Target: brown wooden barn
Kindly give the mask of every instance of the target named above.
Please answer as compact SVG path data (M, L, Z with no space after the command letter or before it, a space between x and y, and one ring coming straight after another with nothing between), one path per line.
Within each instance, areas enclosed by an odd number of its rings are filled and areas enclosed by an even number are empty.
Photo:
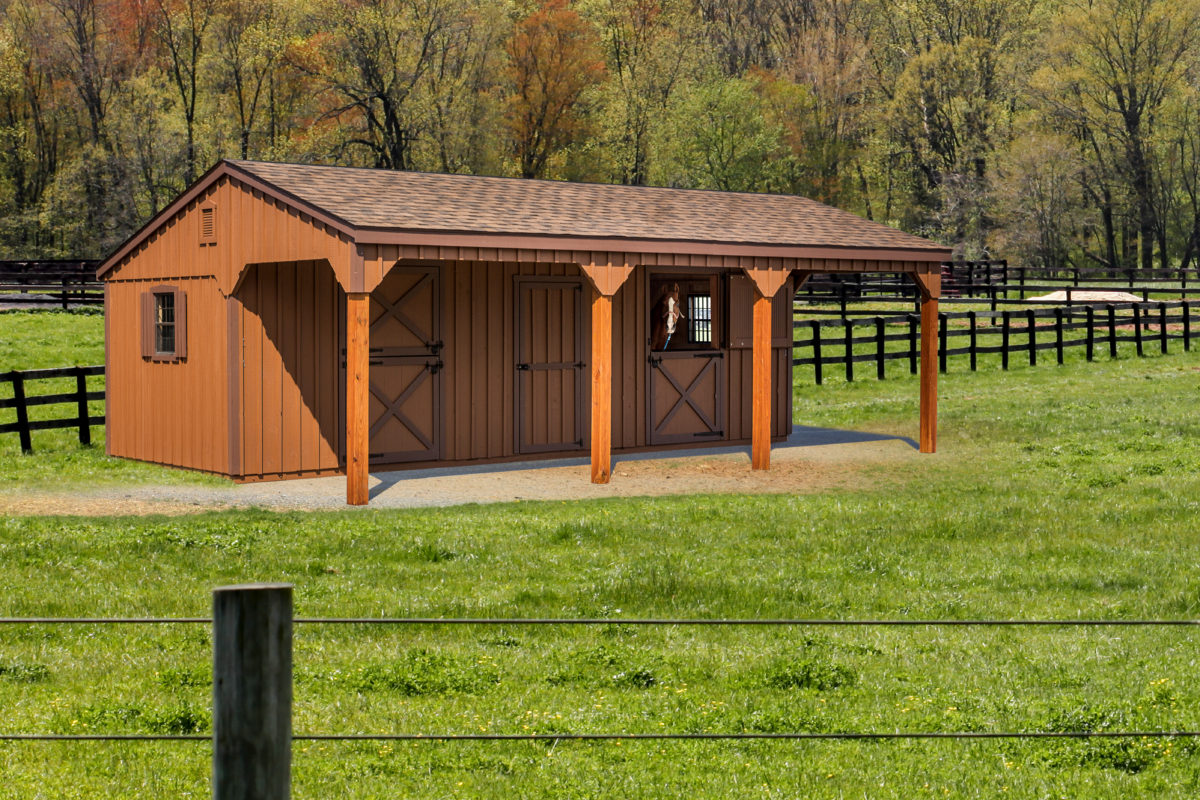
M936 410L936 312L945 247L800 197L445 175L223 160L107 259L98 272L105 282L108 450L112 455L211 472L249 481L346 473L349 503L366 503L368 467L513 460L534 455L591 453L593 481L608 481L612 451L751 441L753 467L769 466L769 442L791 431L791 296L811 272L907 272L923 289L921 449L934 450Z

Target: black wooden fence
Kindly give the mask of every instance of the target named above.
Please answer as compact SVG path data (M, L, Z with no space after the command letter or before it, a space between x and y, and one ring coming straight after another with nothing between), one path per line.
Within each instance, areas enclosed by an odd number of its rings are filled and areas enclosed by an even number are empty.
M57 260L53 261L0 261L0 304L34 305L39 306L55 305L65 310L74 305L99 305L103 303L103 285L96 277L97 261L77 260Z
M1067 348L1083 347L1088 361L1094 360L1098 351L1116 359L1120 343L1133 343L1137 356L1143 356L1148 346L1166 355L1171 341L1181 342L1184 350L1190 350L1194 333L1191 329L1200 301L1177 301L1009 311L976 311L939 314L939 370L946 373L950 357L967 356L971 371L977 370L979 355L999 354L1002 368L1007 370L1014 355L1027 359L1030 366L1037 366L1039 352L1053 351L1056 363L1062 365ZM873 363L875 378L884 379L887 360L907 361L910 373L917 374L919 359L919 315L909 314L872 318L795 320L794 366L812 365L815 383L821 384L828 368L839 368L848 382L855 379L855 364Z
M1094 302L1078 299L1085 292L1121 291L1139 296L1148 303L1154 294L1168 293L1177 299L1200 294L1200 269L1145 270L1115 270L1084 268L1052 269L1009 265L1005 260L950 262L942 265L942 304L988 302L992 311L1005 304L1073 305ZM796 294L798 308L812 315L869 316L880 312L861 306L865 301L888 302L918 302L918 288L909 276L899 273L870 273L840 274L814 274ZM1065 300L1031 301L1031 295L1064 290ZM805 308L804 304L838 305L836 309Z
M21 448L24 453L32 453L31 431L77 427L80 444L91 444L90 426L104 424L105 416L90 416L88 406L89 401L105 399L105 390L88 390L87 377L104 375L104 366L77 366L62 368L0 372L0 385L11 384L11 399L0 399L0 409L15 408L16 422L0 425L0 434L16 432L19 436ZM37 395L27 393L27 384L32 381L74 378L74 391ZM30 406L69 405L74 407L74 415L47 419L30 420Z

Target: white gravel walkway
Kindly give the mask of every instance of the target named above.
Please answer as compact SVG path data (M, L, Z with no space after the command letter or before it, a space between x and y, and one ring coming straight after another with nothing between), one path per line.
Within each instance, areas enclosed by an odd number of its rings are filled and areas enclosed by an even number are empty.
M917 459L916 445L911 439L859 432L797 427L788 442L773 445L771 470L762 473L749 469L749 447L724 447L618 456L614 460L613 478L608 485L591 484L588 458L422 469L372 473L369 509L407 508L535 500L555 500L707 493L807 493L861 482L865 466ZM277 510L345 510L345 481L342 476L215 487L207 486L135 486L76 491L70 494L11 491L0 494L0 515L65 514L94 516L192 513L211 509L258 508Z

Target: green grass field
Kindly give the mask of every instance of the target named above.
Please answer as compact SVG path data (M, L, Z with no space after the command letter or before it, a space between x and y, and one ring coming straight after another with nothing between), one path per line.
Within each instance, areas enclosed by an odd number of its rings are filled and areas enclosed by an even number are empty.
M1200 387L1200 354L948 374L942 378L940 452L903 469L866 468L847 489L808 496L723 496L470 506L452 509L340 514L213 513L192 517L121 519L15 518L0 520L0 615L205 615L212 586L256 579L294 582L298 616L602 616L615 622L598 629L301 627L296 632L295 728L298 733L434 732L873 731L1200 729L1200 686L1193 680L1200 640L1190 629L885 629L637 628L619 624L621 617L1042 618L1200 618L1200 420L1193 414ZM293 796L299 798L1019 797L1190 798L1200 793L1200 753L1190 740L1141 740L852 743L296 743ZM5 627L0 627L1 732L208 732L211 643L205 627ZM0 797L206 797L210 754L208 744L2 743ZM916 437L917 380L902 374L888 380L796 386L796 421Z

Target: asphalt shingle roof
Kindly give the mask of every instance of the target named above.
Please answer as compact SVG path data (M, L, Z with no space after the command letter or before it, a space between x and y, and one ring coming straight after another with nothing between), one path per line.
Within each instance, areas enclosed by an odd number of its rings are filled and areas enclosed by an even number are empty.
M945 250L944 246L809 199L796 196L560 182L232 160L232 165L358 228L412 231L482 233L809 246L886 248L920 251Z

